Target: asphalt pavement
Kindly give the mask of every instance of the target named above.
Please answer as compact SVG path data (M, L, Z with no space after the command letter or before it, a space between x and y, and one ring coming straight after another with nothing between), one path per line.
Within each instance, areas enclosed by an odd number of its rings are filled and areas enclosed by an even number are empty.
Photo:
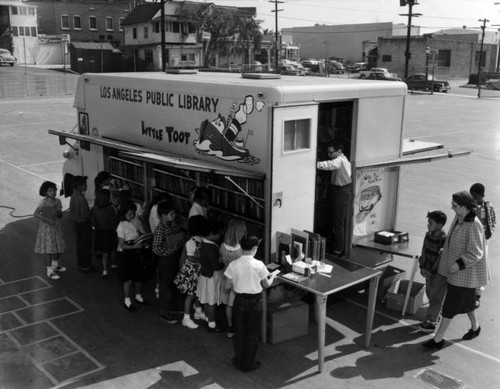
M493 280L486 290L478 314L482 329L481 336L465 343L460 337L469 329L468 319L462 315L454 319L446 335L447 344L441 351L425 352L419 343L430 338L416 331L424 310L404 317L381 304L377 305L371 347L363 348L364 319L366 312L366 298L364 294L328 299L325 372L317 373L317 335L315 323L310 322L308 335L281 344L262 344L258 353L263 366L252 373L240 373L231 366L232 342L222 334L210 334L202 327L191 331L179 324L171 325L161 322L156 311L152 281L145 284L145 295L154 303L135 314L124 311L116 273L108 280L101 280L98 273L83 274L77 270L74 252L74 237L66 214L63 219L69 248L60 261L70 269L57 281L45 278L43 259L32 253L38 223L30 215L40 200L37 189L45 179L60 183L64 146L60 146L56 137L47 134L48 129L71 130L76 122L72 97L11 99L0 100L0 181L0 248L0 388L19 388L80 387L133 389L140 388L373 388L424 388L500 388L500 334L497 323L500 319L496 298L499 294L500 260L500 240L495 234L490 242L489 253ZM444 143L446 150L472 150L471 156L409 166L402 169L397 228L416 236L425 234L427 210L441 209L451 218L451 193L468 189L473 182L482 182L487 188L486 198L500 207L500 156L500 126L499 93L478 99L472 88L460 88L452 86L451 93L407 95L405 130L406 138ZM405 260L396 258L392 265L408 271L411 264Z

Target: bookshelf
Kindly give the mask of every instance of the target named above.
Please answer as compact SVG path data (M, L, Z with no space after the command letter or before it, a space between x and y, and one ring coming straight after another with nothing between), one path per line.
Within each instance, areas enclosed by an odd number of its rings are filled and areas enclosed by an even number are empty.
M127 184L132 192L137 196L140 194L142 201L146 198L146 172L144 164L112 156L108 156L108 171L114 178L118 187L122 188Z

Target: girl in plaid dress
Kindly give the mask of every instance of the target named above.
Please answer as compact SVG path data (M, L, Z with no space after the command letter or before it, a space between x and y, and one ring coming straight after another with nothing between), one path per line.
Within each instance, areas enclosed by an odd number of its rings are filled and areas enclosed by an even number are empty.
M34 217L40 221L35 244L34 252L45 255L47 259L47 277L54 280L61 278L57 273L66 271L66 268L59 265L58 261L60 254L65 252L66 247L61 223L62 213L62 204L60 200L56 198L57 190L56 184L49 181L44 181L39 190L39 195L44 197L34 212Z
M192 237L185 243L183 258L185 255L185 259L174 281L174 283L182 294L186 295L184 306L184 317L182 321L183 326L194 329L199 327L191 318L190 314L192 305L195 299L201 267L199 255L200 248L203 237L208 234L209 228L208 220L204 217L200 215L189 217L188 224L188 234ZM203 312L199 303L195 302L195 312L194 319L206 320L206 316Z
M453 194L451 205L456 214L449 231L443 250L438 270L439 274L447 278L447 292L442 310L442 320L434 338L424 343L423 346L429 349L441 349L444 344L444 334L456 314L466 313L471 323L471 328L461 339L466 340L471 340L480 334L481 329L475 313L476 305L475 289L488 283L491 278L485 247L485 238L482 225L475 213L476 203L468 192L464 191Z

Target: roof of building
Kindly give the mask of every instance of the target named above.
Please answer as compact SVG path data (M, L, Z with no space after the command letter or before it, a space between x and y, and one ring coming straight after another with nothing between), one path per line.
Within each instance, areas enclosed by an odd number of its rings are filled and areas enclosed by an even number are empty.
M145 23L151 21L161 8L161 2L157 3L151 3L139 5L133 9L129 15L122 21L121 25L129 25L141 23Z
M108 42L71 42L71 44L70 45L77 49L94 50L114 50L113 46Z

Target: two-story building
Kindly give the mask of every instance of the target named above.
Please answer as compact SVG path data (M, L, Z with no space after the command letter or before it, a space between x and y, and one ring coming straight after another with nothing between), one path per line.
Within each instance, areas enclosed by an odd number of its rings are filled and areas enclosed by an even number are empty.
M19 1L2 0L0 3L0 47L7 49L17 58L19 63L23 63L31 64L36 63L38 48L37 8L36 6Z
M120 47L122 40L122 29L121 24L135 5L145 1L142 0L25 0L24 4L38 7L37 23L39 36L39 47L36 62L42 64L52 64L71 63L69 47L70 42L93 43L102 43L107 50ZM96 45L89 45L90 49Z
M140 5L134 8L122 23L124 32L123 51L126 56L133 57L136 69L139 61L149 70L158 70L162 68L161 34L161 2ZM179 66L183 65L200 66L203 56L203 43L198 41L193 25L189 22L180 20L181 8L188 2L165 2L165 60L168 66ZM211 4L197 3L190 3L191 7L207 8Z

